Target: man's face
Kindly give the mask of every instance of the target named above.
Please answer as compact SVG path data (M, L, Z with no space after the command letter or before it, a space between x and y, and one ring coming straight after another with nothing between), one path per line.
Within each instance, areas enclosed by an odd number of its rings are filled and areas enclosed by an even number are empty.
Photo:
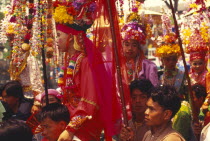
M145 112L145 123L149 126L154 127L158 127L162 125L164 123L165 123L166 120L170 120L171 119L166 119L166 115L165 114L166 110L163 109L158 103L153 101L152 98L149 98L149 99L146 104L147 106L147 108Z
M58 30L57 32L58 46L59 51L63 52L67 52L72 48L73 50L73 46L74 40L73 39L73 35L70 34L70 35Z
M168 70L174 70L176 68L176 64L178 60L178 57L174 55L173 56L163 57L162 60L164 67Z
M46 118L42 121L41 122L41 126L43 129L42 135L47 139L50 141L57 141L57 140L61 133L65 130L66 124L64 121L56 122L51 119L47 117L48 118Z
M2 97L4 102L5 101L9 106L9 107L13 109L19 102L19 98L17 98L13 96L8 96L5 90L2 92Z
M192 70L193 70L197 73L202 73L205 69L206 65L204 60L200 59L194 59L191 63Z
M138 89L134 89L132 92L131 99L132 97L132 103L131 101L132 105L132 111L136 113L144 113L146 109L146 103L148 99L147 95L143 93Z
M58 103L58 101L55 96L51 95L48 95L49 104L54 103ZM46 106L46 96L44 96L42 100L42 107Z
M127 40L123 41L123 50L124 54L127 59L135 59L137 56L140 50L139 51L140 46L138 41L136 40Z

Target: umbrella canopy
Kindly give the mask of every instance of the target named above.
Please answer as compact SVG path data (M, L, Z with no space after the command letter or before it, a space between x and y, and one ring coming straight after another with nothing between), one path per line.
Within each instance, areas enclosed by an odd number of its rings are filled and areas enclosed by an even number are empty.
M161 17L162 13L150 10L142 9L140 11L139 9L139 14L152 15L160 15Z

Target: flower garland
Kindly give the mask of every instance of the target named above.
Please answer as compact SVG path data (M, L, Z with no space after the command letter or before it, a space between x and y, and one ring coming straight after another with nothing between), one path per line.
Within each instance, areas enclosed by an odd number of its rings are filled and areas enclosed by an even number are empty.
M180 56L181 52L180 53L180 48L178 44L166 44L164 45L163 45L157 48L156 51L156 56L158 57L162 57L160 58L172 55Z
M161 42L162 40L161 46L160 44L156 50L156 56L159 57L166 57L172 55L180 56L181 54L180 48L178 44L176 43L175 43L177 38L175 34L173 33L170 33L166 34L164 37L163 35Z

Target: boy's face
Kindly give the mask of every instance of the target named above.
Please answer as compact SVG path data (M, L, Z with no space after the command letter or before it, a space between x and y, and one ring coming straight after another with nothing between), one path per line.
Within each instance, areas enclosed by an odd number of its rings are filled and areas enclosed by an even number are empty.
M138 41L136 40L126 40L124 41L123 42L123 51L125 55L126 58L129 59L135 59L137 56L140 50L139 49L140 46Z
M73 50L74 49L73 46L74 40L73 39L73 35L69 35L63 32L58 30L57 32L58 46L59 51L64 52L68 52L69 50Z
M132 111L136 113L144 113L146 109L146 103L148 99L148 98L146 94L141 92L139 89L134 89L132 92L131 98L132 102L131 101L132 105Z
M147 108L145 112L145 121L148 126L154 127L158 127L162 125L164 123L169 121L171 116L171 112L167 112L170 110L163 110L165 109L158 104L158 103L153 101L152 98L148 98L150 99L148 100L146 106L147 104Z
M42 121L41 122L41 126L43 129L42 135L47 139L50 141L57 141L58 138L63 131L64 131L67 124L63 121L56 122L51 119L47 117L48 118L46 118Z
M176 68L176 64L178 60L178 57L174 55L170 56L164 57L162 59L162 62L164 66L167 70L172 70Z

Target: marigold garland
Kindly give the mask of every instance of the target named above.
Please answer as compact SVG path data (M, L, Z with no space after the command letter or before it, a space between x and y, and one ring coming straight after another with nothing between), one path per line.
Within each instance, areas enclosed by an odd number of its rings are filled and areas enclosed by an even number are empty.
M162 45L156 49L156 56L158 57L162 57L160 58L172 55L180 56L181 53L180 48L178 44L165 44L163 45Z
M69 15L67 12L67 7L65 6L59 6L55 8L54 17L54 18L56 22L62 24L63 23L67 24L65 23L73 24L73 20L74 20L72 15Z

